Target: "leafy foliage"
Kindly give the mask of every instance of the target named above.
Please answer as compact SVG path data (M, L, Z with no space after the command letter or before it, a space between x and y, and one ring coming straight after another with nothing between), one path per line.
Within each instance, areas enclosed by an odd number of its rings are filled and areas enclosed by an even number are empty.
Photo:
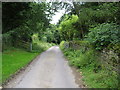
M32 39L33 43L32 41L33 45L32 43L33 47L32 45L33 49L32 52L37 52L35 51L40 52L41 52L46 50L56 44L52 43L50 43L43 41L39 40L38 33L36 35L35 33L32 37Z
M62 40L73 40L77 35L77 31L75 28L74 30L73 23L75 23L78 19L79 18L75 15L73 15L70 17L66 15L65 19L62 21L58 29L60 30L60 32Z
M61 39L60 37L60 33L57 29L57 28L54 24L50 24L48 28L46 28L46 29L41 36L41 34L39 34L39 39L42 40L44 38L46 38L46 41L50 43L52 42L53 43L59 44Z
M27 10L28 12L30 9L29 4L31 3L26 3L20 2L22 3L16 2L3 2L2 5L2 21L3 27L2 25L3 31L2 33L5 33L11 30L24 24L28 18L24 17L27 15L25 14Z
M83 78L82 80L86 83L89 88L118 88L118 78L117 74L118 76L117 72L106 70L105 67L102 67L99 60L100 59L99 57L99 53L94 50L91 48L90 48L84 52L82 50L82 46L80 50L75 50L71 48L67 49L62 49L64 53L64 54L67 58L69 60L69 64L75 66L82 71Z
M63 49L64 49L65 40L64 42L63 40L60 44L60 48Z
M47 9L50 9L49 4L45 3L23 3L19 2L18 4L18 2L14 3L8 2L4 2L2 8L3 6L3 33L9 33L9 36L10 34L13 39L14 37L14 40L10 43L12 43L14 47L15 45L18 42L16 41L22 40L26 42L32 42L31 36L35 33L37 33L39 32L40 36L47 27L48 29L50 19L52 19L48 16L50 15L49 12L51 12ZM8 9L9 7L9 11ZM13 17L15 18L12 18Z
M88 35L89 29L90 28L96 26L99 24L106 23L114 22L114 23L118 22L119 24L119 3L111 2L106 3L100 2L93 2L95 3L91 2L93 3L87 2L83 3L75 2L70 2L72 3L74 7L71 9L71 13L72 15L76 15L78 16L78 20L71 25L71 26L75 27L73 28L79 32L75 32L79 35L76 37L82 38L80 39L84 39L84 37L87 33ZM61 21L61 25L65 19L65 18L62 17L60 21Z
M103 48L108 46L110 44L118 44L116 43L120 42L120 34L119 36L120 32L119 30L120 28L119 26L112 23L111 24L107 23L108 24L102 24L94 28L92 28L90 29L90 33L88 33L87 40L89 40L90 43L93 44L96 49L103 49Z

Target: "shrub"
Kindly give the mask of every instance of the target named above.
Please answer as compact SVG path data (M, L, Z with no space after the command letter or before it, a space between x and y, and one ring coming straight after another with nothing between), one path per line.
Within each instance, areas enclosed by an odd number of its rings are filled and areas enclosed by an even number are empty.
M97 60L98 62L97 58L97 54L96 56L97 52L96 54L95 51L93 49L89 49L83 52L83 51L82 47L80 50L75 50L71 48L69 49L64 49L63 52L64 50L64 55L67 56L68 60L70 60L69 64L70 62L70 65L73 65L79 68L85 67L86 66L94 62L95 66L94 64L95 67L93 68L96 68L98 66L96 62Z
M84 67L96 61L96 59L97 59L95 54L94 51L95 50L90 49L84 52L81 51L83 50L76 51L76 54L75 58L77 59L73 59L75 60L74 63L75 61L74 65L78 67ZM76 57L77 57L78 58L76 58ZM95 64L96 64L96 63L95 62Z
M44 36L42 39L42 41L47 42L47 37Z
M41 46L36 43L33 43L32 48L32 52L37 52L35 51L39 52L43 52L45 50L41 47L39 47Z
M69 42L65 41L62 41L60 44L60 48L63 49L64 49L69 47Z
M64 47L65 40L64 42L63 40L60 44L60 48L63 49Z
M85 40L81 41L82 40L77 40L75 41L70 41L69 43L69 47L72 48L77 49L75 50L81 49L83 53L84 52L87 50L87 49L92 47L90 43L86 40L85 42Z
M116 43L120 42L120 34L119 36L120 32L120 29L119 31L120 27L114 24L115 23L112 23L108 24L110 23L104 24L106 23L102 24L94 28L91 28L89 34L88 32L87 40L98 50L104 49L103 48L108 46L108 45L112 43L112 44L116 44Z

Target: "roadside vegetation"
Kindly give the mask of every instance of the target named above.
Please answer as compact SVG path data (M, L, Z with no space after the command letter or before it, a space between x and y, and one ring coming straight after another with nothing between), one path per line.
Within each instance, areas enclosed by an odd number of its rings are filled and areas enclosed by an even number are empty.
M83 79L88 88L119 88L119 79L118 74L120 50L120 2L72 2L68 3L58 2L53 2L47 3L43 2L39 3L18 3L14 2L14 3L5 2L2 6L3 15L3 30L2 34L3 40L2 44L3 44L2 50L3 54L3 80L8 79L11 74L12 74L24 66L29 62L36 56L50 47L54 45L59 45L64 54L68 60L70 65L75 66L78 70L82 71ZM50 23L54 14L59 10L65 8L65 12L56 25ZM11 16L14 17L15 18L11 18ZM9 69L8 67L12 65ZM16 67L18 68L13 68Z
M64 55L65 55L69 62L69 65L74 66L78 69L79 69L80 73L81 71L82 73L83 78L82 79L89 89L90 88L117 88L118 86L118 73L114 71L112 71L112 68L111 70L110 65L109 68L110 70L106 69L106 67L102 65L102 63L100 61L100 57L99 53L92 49L91 49L84 51L82 49L78 50L75 50L71 48L71 49L62 50L64 51Z
M75 8L73 10L75 14L69 15L67 14L62 17L62 20L59 25L58 28L60 32L62 40L60 44L60 47L63 52L65 56L68 60L70 65L75 66L81 73L82 71L83 80L87 86L87 88L119 88L119 75L118 71L119 65L120 43L120 28L119 24L120 24L118 15L120 8L119 9L120 4L118 3L82 3L84 4L76 3L74 2L73 4Z

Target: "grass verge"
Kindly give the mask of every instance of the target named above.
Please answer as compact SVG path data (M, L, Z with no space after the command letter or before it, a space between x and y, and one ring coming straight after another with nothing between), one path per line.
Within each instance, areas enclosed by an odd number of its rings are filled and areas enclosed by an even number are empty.
M39 53L33 52L35 53L24 51L26 50L15 48L10 48L10 49L3 52L2 55L2 82L0 79L0 83L1 81L2 83L6 81L6 80L10 78L11 74L12 75L20 69L25 66L36 57Z

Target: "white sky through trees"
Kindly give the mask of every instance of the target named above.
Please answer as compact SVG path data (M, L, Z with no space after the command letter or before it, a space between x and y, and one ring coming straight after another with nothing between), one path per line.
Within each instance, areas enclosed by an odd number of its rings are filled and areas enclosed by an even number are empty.
M58 10L58 12L54 13L56 14L52 16L52 21L49 23L53 24L57 24L57 23L62 16L65 12L65 9L61 9L63 10Z

